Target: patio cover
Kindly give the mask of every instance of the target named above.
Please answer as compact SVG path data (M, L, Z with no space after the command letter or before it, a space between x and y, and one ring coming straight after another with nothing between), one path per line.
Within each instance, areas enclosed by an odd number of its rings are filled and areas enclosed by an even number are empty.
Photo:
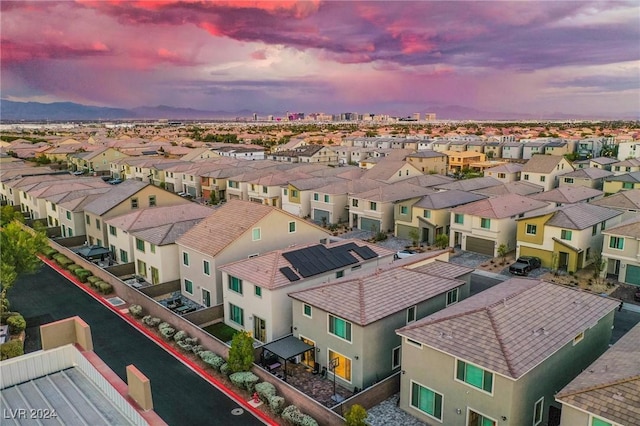
M314 349L314 347L291 335L271 342L262 346L262 348L278 356L286 361L310 350Z
M85 246L77 250L77 253L82 256L89 259L95 257L99 257L104 256L110 253L109 249L96 245L89 246Z

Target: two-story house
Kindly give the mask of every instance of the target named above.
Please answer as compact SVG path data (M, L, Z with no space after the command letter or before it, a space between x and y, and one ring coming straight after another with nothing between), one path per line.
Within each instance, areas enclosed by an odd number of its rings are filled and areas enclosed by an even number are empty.
M517 163L507 163L492 167L484 170L483 175L486 177L492 177L502 182L506 183L510 182L519 181L521 176L522 165Z
M222 279L221 273L217 268L221 265L277 249L297 244L306 244L325 240L330 236L325 230L307 221L276 208L267 205L238 200L230 200L176 240L179 248L180 278L182 282L182 294L198 303L206 298L210 299L213 306L223 303Z
M502 158L509 159L522 159L524 144L520 142L510 141L512 142L505 142L502 147Z
M419 170L424 174L431 174L429 173L445 175L447 172L448 167L447 162L447 155L441 152L429 150L421 150L407 156L406 161L408 162Z
M531 195L530 198L541 201L545 201L557 207L562 205L583 202L587 202L597 200L603 197L604 193L599 190L582 186L561 186L552 190Z
M636 361L640 358L640 325L636 325L601 356L559 392L555 395L556 400L562 404L560 426L584 425L589 426L612 426L636 424L640 418L640 398L638 398L638 389L640 389L640 363Z
M81 235L86 235L86 224L84 212L84 207L91 202L110 190L110 188L99 188L95 189L75 191L64 194L60 198L56 197L52 201L57 204L58 216L62 237L71 237Z
M604 237L602 248L602 255L606 262L605 272L621 282L640 286L640 216L637 215L633 218L625 221L614 227L609 228L603 231Z
M572 172L567 173L561 176L559 182L560 186L568 185L575 186L581 186L601 190L603 189L604 179L613 175L613 173L606 170L589 167L591 168L578 169Z
M129 156L111 147L102 147L91 151L77 153L72 155L73 158L78 170L84 170L88 172L96 172L100 174L108 175L110 171L111 162L118 159L124 158L128 158Z
M464 169L470 169L472 163L482 162L486 160L486 154L470 151L459 152L450 150L442 152L448 157L448 173L454 173L462 171Z
M517 256L535 256L540 258L543 266L554 269L558 269L574 272L593 262L592 255L601 251L603 237L602 232L609 227L619 223L622 213L617 210L585 203L564 205L552 211L533 214L517 219Z
M624 220L636 217L640 211L640 189L633 189L635 190L622 191L604 198L603 198L590 202L590 204L617 209L623 212L622 218Z
M458 273L459 266L446 263L452 269L446 274L449 278L433 275L406 267L395 267L366 276L342 280L291 293L293 301L293 334L315 348L314 361L327 369L329 376L344 386L361 389L366 388L401 369L401 339L395 335L394 330L460 301L470 293L466 282L452 277L459 274L468 275L471 269L462 267L464 271ZM330 368L331 362L335 363L335 369ZM402 290L398 292L398 285L402 285Z
M574 171L573 167L565 158L560 156L540 155L534 155L523 167L521 172L522 180L530 182L542 186L546 192L558 186L559 176Z
M394 252L385 248L355 240L342 240L323 244L314 243L304 246L297 246L268 252L264 254L230 263L219 267L222 274L222 286L226 324L237 329L250 331L255 339L263 343L269 342L291 334L293 325L291 301L287 293L306 289L321 284L374 272L377 268L390 264L394 261Z
M640 158L631 158L626 160L618 162L611 164L611 170L615 175L631 172L640 172Z
M614 313L619 302L614 299L567 287L525 278L514 278L397 330L402 339L399 407L425 423L452 426L547 425L552 412L557 413L560 405L554 401L554 395L608 348Z
M640 189L640 171L636 172L631 172L605 178L603 186L603 191L608 195L614 194L620 191L634 189Z
M510 194L490 198L451 208L450 232L451 236L449 243L452 248L458 246L463 250L475 252L495 257L498 255L498 248L504 244L509 251L516 249L516 223L514 219L529 214L541 213L550 210L549 204L516 194Z
M527 141L523 143L522 159L527 160L531 159L534 155L538 155L545 154L545 147L550 142L542 141Z

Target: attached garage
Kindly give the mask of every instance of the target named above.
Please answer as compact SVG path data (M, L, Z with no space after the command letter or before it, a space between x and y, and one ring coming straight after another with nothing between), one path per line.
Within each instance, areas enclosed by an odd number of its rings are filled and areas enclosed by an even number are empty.
M494 241L490 240L483 239L475 237L467 236L465 250L482 254L488 255L494 257L494 248L495 246Z
M325 223L329 224L330 222L330 213L331 212L317 209L314 209L313 214L313 220L316 222L321 223Z
M627 265L626 268L626 272L625 281L626 283L640 286L640 268L639 266L631 265Z
M381 228L380 227L380 221L378 220L366 218L361 218L361 224L360 229L368 231L379 232Z

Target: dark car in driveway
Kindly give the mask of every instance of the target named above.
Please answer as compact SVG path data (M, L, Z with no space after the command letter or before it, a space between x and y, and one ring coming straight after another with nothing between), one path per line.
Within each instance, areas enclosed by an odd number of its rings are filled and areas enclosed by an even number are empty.
M529 274L529 272L540 267L541 265L541 261L539 258L530 256L520 256L516 261L516 262L509 267L509 273L516 275L525 276Z
M123 181L122 179L116 178L117 179L112 179L106 182L109 184L114 185L116 185L122 183Z

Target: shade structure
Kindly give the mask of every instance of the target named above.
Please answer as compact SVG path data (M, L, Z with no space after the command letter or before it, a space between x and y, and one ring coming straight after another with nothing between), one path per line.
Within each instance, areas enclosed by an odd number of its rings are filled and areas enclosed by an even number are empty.
M308 344L297 338L292 335L287 336L271 342L262 346L263 350L269 351L284 360L284 379L286 382L286 367L287 361L310 350L314 350L314 346Z
M84 246L77 250L76 252L80 255L84 257L89 259L101 257L105 256L110 254L110 250L101 246L97 245L91 245L89 246Z

